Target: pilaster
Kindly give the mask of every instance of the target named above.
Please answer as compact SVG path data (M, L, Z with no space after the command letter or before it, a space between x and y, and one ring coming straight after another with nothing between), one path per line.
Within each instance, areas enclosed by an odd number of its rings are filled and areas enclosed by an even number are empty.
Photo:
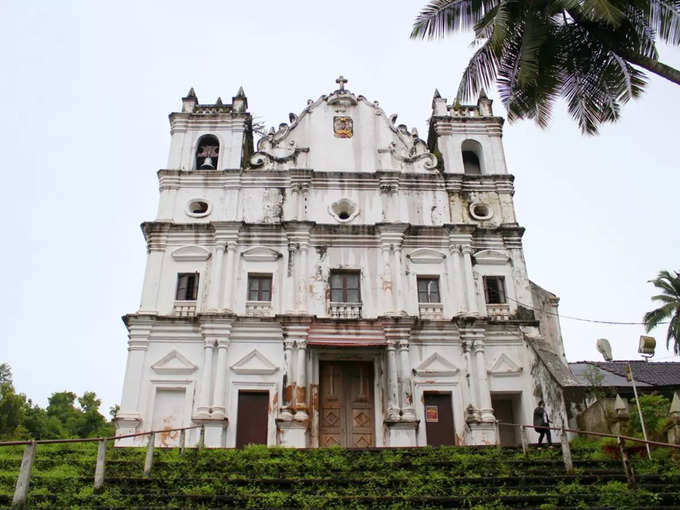
M167 245L167 239L169 228L169 223L144 223L142 227L147 243L147 260L140 308L138 313L145 314L154 315L158 313L158 298L164 258Z
M376 225L383 255L384 278L389 276L392 299L392 310L387 311L387 315L392 316L403 316L407 315L404 304L404 299L402 290L405 279L403 274L401 257L402 253L402 245L408 224L394 224L382 224Z

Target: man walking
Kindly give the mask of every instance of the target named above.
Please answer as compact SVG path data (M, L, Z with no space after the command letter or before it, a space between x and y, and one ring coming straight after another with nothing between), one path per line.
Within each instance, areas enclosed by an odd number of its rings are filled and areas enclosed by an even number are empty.
M543 438L546 437L548 445L552 447L551 434L549 427L550 421L544 406L545 406L544 401L540 400L533 414L533 423L535 431L539 434L538 445L540 448L542 445Z

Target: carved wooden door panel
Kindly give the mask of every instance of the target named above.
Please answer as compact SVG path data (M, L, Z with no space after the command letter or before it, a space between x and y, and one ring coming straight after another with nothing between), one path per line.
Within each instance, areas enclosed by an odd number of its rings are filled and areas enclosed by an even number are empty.
M347 413L349 424L347 439L348 446L364 448L374 446L373 407L373 388L372 367L370 363L356 363L348 366L346 387L348 391L347 406Z
M346 446L345 441L346 431L345 416L344 381L342 369L338 364L325 363L321 363L320 368L320 429L319 434L321 447L342 446Z
M374 425L373 372L371 363L359 362L322 362L320 368L320 446L327 447L336 445L346 447L369 447L374 445Z

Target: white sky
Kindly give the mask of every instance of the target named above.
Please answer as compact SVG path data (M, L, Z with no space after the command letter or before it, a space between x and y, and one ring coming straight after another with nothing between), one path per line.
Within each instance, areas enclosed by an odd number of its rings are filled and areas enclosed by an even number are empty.
M342 2L116 1L0 1L1 96L5 112L0 131L6 236L0 251L4 289L0 296L3 330L0 360L11 364L17 389L43 405L53 391L95 391L104 400L104 412L120 399L126 355L126 331L119 317L135 311L139 304L146 253L139 223L155 218L158 197L157 170L166 166L169 141L168 113L179 110L180 99L193 85L201 102L228 101L243 84L252 113L270 126L287 121L289 112L300 113L307 100L336 89L335 79L341 72L350 80L347 88L374 101L425 137L434 87L451 101L470 50L471 33L439 42L409 41L410 24L424 1L373 0L365 3ZM530 279L561 296L561 314L606 320L637 321L651 306L652 286L646 282L663 269L680 269L678 130L680 87L652 77L646 95L623 109L623 121L603 129L599 137L584 137L559 107L549 130L542 131L529 121L506 126L504 141L509 170L516 176L516 205L520 224L527 228L523 243ZM616 359L635 358L641 326L601 326L562 319L563 334L569 360L602 359L594 348L597 337L610 338ZM680 50L661 48L663 62L680 68ZM657 330L657 359L668 358L664 331ZM496 100L495 113L505 115L501 104Z

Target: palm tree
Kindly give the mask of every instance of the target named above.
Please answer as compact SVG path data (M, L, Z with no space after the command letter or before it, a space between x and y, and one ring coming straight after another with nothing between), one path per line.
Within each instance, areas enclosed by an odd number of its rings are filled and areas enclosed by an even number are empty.
M672 339L674 342L674 353L680 356L680 273L673 271L674 276L668 271L665 270L660 272L656 279L649 281L656 287L662 291L662 293L654 296L650 299L662 303L660 307L646 313L643 318L647 332L662 323L668 320L667 338L666 343L668 349Z
M646 83L646 74L638 66L680 85L680 71L658 61L656 41L660 40L673 45L680 45L680 0L433 0L421 10L414 23L411 38L440 38L451 32L474 29L476 50L464 72L457 95L459 101L474 100L481 90L496 83L510 120L533 117L542 128L548 125L552 105L558 97L565 97L570 113L584 133L595 134L600 124L618 119L621 105L641 94Z

